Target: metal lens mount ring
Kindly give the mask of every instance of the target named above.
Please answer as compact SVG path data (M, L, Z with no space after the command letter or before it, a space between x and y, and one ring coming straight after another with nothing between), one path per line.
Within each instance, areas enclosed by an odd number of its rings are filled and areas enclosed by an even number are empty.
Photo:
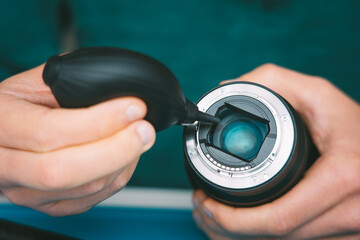
M192 166L200 176L215 185L226 189L243 190L250 189L266 183L274 178L284 167L288 161L292 153L295 139L294 121L288 107L284 104L284 100L268 89L256 84L241 82L235 82L215 88L203 96L197 103L199 110L213 115L223 106L227 105L237 108L237 104L241 105L258 112L261 118L267 119L270 126L270 130L265 141L273 141L268 144L262 144L268 146L266 150L261 147L257 158L249 163L239 160L239 165L228 163L220 158L203 144L206 140L201 133L203 128L208 127L197 122L192 125L188 126L184 129L184 147L185 155Z

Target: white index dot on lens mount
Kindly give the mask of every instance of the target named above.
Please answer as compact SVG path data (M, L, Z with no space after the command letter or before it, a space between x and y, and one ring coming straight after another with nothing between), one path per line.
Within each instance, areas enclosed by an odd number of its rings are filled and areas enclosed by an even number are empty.
M288 116L286 115L282 115L281 118L281 120L285 122L286 120L287 122Z
M269 175L266 173L264 173L263 176L265 180L268 180L269 179Z
M194 148L193 150L190 151L190 154L191 156L195 156L197 152Z

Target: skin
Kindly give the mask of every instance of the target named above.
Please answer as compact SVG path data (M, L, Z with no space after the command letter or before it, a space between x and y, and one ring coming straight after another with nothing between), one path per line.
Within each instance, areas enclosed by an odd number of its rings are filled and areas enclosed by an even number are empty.
M146 105L141 100L130 97L119 98L101 103L88 108L70 109L60 108L51 91L43 82L42 77L43 65L25 72L14 76L0 83L0 189L10 201L16 204L32 208L53 216L60 216L76 214L86 211L95 205L122 189L130 179L138 162L140 155L151 147L155 140L155 131L151 124L142 119L146 114Z
M212 239L354 239L360 239L360 123L360 106L326 80L319 77L311 76L292 71L272 64L266 64L240 77L234 81L248 81L261 84L273 90L285 98L295 108L309 128L312 138L320 153L320 156L315 163L306 173L303 179L285 195L274 201L257 207L247 208L235 208L220 203L206 196L201 190L197 190L193 197L194 206L193 216L199 227Z

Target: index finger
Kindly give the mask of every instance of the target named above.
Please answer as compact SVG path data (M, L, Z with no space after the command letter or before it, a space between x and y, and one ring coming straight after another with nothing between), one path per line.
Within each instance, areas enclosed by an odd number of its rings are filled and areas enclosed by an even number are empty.
M143 118L146 113L146 106L144 102L139 99L132 97L125 97L111 100L86 108L73 109L57 108L52 108L34 103L25 98L7 93L0 92L0 145L2 146L37 152L45 152L73 145L94 141L108 136L120 130L135 120ZM24 81L27 79L41 78L40 72L43 66L40 66L17 76Z

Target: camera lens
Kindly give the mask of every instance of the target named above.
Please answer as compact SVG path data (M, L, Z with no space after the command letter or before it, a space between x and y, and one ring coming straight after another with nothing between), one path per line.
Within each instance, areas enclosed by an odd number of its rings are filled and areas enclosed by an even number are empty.
M256 155L259 150L263 140L260 129L255 125L250 122L240 121L239 122L235 122L225 127L224 131L221 135L221 148L240 157L244 159L251 159Z
M316 150L308 135L307 130L295 110L280 96L268 89L258 84L242 82L235 82L215 88L204 95L197 103L199 109L220 119L219 124L202 123L198 122L184 128L184 146L185 164L190 180L196 188L201 188L208 195L221 202L235 206L254 206L271 201L287 192L301 177L306 169L317 157Z

